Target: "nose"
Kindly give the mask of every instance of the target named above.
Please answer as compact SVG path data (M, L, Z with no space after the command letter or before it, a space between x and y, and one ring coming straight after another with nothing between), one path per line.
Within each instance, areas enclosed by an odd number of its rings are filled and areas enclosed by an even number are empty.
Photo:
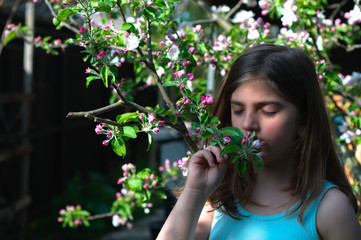
M244 130L244 132L248 131L252 132L254 131L257 133L259 129L259 120L257 114L253 112L249 111L245 113L244 116L242 123L242 130Z

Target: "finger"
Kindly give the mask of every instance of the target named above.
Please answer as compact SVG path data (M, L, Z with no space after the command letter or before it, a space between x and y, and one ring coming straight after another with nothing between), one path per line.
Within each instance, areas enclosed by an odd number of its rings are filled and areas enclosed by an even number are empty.
M215 157L211 152L206 149L203 149L194 154L193 157L195 157L194 161L192 162L202 164L206 163L203 161L205 160L207 164L211 167L214 167L215 165Z
M212 156L213 154L216 160L218 164L219 163L220 163L226 159L224 157L220 155L221 151L222 150L218 147L214 146L208 146L206 149L212 153Z

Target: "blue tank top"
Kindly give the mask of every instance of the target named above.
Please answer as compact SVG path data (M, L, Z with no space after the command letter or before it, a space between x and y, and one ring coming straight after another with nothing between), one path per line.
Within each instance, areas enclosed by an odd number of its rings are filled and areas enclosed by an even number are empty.
M306 208L303 218L303 227L297 219L299 210L292 214L288 214L285 212L275 215L269 216L262 216L253 214L244 209L241 205L237 206L240 213L243 216L241 220L236 220L225 214L219 211L215 211L209 239L212 240L291 240L304 240L319 239L316 227L316 215L318 206L325 193L331 188L337 186L329 182L325 182L322 193Z

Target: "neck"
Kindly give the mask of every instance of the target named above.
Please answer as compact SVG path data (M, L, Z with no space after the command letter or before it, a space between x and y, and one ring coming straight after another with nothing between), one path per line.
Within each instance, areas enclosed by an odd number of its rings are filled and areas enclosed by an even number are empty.
M269 189L274 191L278 189L279 191L283 191L289 187L290 187L292 181L296 173L296 161L292 159L286 159L283 161L276 161L270 164L265 164L264 168L260 172L255 175L255 180L253 186L254 188L263 189Z

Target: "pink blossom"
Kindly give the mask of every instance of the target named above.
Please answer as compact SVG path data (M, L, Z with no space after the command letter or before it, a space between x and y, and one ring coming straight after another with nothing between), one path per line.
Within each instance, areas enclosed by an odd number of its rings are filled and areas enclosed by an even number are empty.
M192 81L194 80L194 75L192 73L188 73L188 75L187 75L189 80Z
M186 85L181 85L180 88L182 90L184 90L185 86Z
M189 52L193 54L195 50L195 48L194 47L190 47L189 50Z
M265 155L265 153L264 152L260 152L260 155L259 155L262 159Z
M158 133L159 131L159 129L158 128L154 128L153 131L154 133Z
M148 119L150 123L151 121L151 123L155 121L155 118L153 113L150 113Z
M122 188L121 190L121 194L125 195L129 192L124 188Z
M157 185L157 181L155 180L153 180L152 183L153 186L156 186Z
M108 137L111 137L113 135L111 131L110 130L107 134Z
M137 5L135 8L134 6L134 11L139 11L140 9Z
M74 206L73 205L69 205L65 208L69 211L73 211L74 210Z
M155 176L152 172L150 175L150 179L154 179L155 177Z
M118 191L115 195L117 200L120 200L121 199L121 195Z
M182 78L183 77L185 76L185 70L183 69L179 71L178 72L178 77Z
M143 187L144 189L148 189L148 185L146 184L144 184Z
M143 119L144 115L143 117L143 114L139 113L141 114L138 115L139 119Z
M63 221L64 220L60 217L58 217L57 220L59 223Z
M81 221L77 219L74 221L75 226L76 225L81 225Z
M102 129L101 125L99 124L97 125L96 126L95 130L96 134L99 134Z
M199 130L201 129L198 128L194 129L195 134L196 133L199 133L201 131Z
M107 25L107 26L104 27L103 30L107 30L111 28Z
M159 121L159 124L162 125L164 124L164 121L160 120L162 121Z
M66 213L65 209L61 209L59 212L60 215L62 215Z
M224 139L224 143L227 144L227 143L231 142L231 138L228 136L227 135Z
M173 65L172 62L168 62L167 64L168 68L172 68Z
M106 140L105 140L101 143L105 146L108 145L109 142Z
M253 141L252 146L256 148L260 148L262 145L261 146L261 141L257 139L258 140Z

